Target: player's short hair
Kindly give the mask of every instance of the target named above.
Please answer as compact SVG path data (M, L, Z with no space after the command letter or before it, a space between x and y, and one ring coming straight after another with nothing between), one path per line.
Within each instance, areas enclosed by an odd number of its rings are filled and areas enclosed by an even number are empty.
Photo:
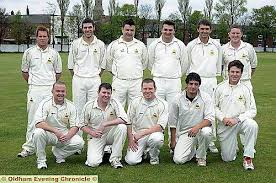
M49 37L49 31L45 26L41 25L39 25L36 29L36 37L38 37L38 33L39 31L43 31L47 32L47 36Z
M108 90L111 90L112 92L112 87L110 83L101 83L98 89L98 94L100 92L102 88L104 88Z
M240 29L241 33L242 31L243 33L242 28L241 26L237 24L234 24L230 26L229 31L229 33L232 29L237 28L235 29Z
M195 81L199 82L199 85L201 85L201 79L199 75L200 74L194 73L196 72L192 72L188 74L185 80L186 84L187 84L191 81Z
M197 28L199 28L201 24L202 25L209 26L211 30L212 28L212 26L210 21L206 19L201 19L198 23Z
M134 23L133 19L128 19L124 21L123 20L122 26L124 29L125 25L135 26L135 21Z
M165 20L162 24L162 26L166 24L167 25L173 26L174 30L175 28L175 23L174 22L169 20Z
M141 86L142 88L143 86L143 84L146 83L153 83L155 89L156 89L156 85L154 80L150 78L146 78L144 79L143 80Z
M243 70L244 66L240 60L235 60L231 61L228 65L228 71L230 71L230 68L234 66L240 69L241 69L241 73L243 73Z
M52 91L56 85L64 85L66 88L66 83L63 81L57 81L53 84Z
M83 25L86 23L91 23L94 28L94 22L90 17L86 17L82 22L82 27L83 29Z

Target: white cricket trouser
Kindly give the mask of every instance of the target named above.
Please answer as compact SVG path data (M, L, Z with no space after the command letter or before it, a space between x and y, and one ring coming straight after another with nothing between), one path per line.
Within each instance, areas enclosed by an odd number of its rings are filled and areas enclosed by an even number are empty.
M134 152L129 148L128 147L127 153L125 157L125 161L130 165L135 165L141 162L142 160L143 152L147 149L151 158L158 158L159 156L160 151L159 149L163 146L164 142L164 134L161 132L155 132L142 138L138 140L138 150Z
M173 161L177 164L183 164L191 160L196 154L196 158L202 158L206 160L207 149L212 137L212 131L211 127L203 127L198 133L195 137L188 137L188 132L183 134L178 137L174 151ZM197 150L196 148L197 144L198 146Z
M153 77L154 80L156 85L156 95L160 97L168 102L169 109L170 109L170 105L173 101L178 93L181 93L181 87L182 87L181 83L181 79L179 78L175 79L163 78L157 77ZM168 141L170 145L170 143L171 134L169 129L169 127L168 130Z
M181 92L181 79L179 78L175 79L163 78L157 77L155 77L153 78L156 84L156 92L157 96L158 96L167 101L169 106L170 106L171 102L174 100L176 95Z
M210 78L201 77L201 81L200 90L205 92L209 94L210 98L212 98L214 93L215 88L216 90L217 84L217 79L216 77ZM212 122L212 128L213 136L211 140L213 142L217 141L216 140L216 127L217 129L216 121L212 121L211 124Z
M35 147L36 148L37 162L46 162L46 154L45 149L48 143L49 144L53 146L52 151L55 156L57 159L62 158L64 159L69 156L82 149L84 144L84 142L82 138L78 135L74 135L70 140L65 143L61 143L56 136L52 133L44 130L40 128L36 128L33 136Z
M140 96L141 96L141 90L142 78L140 79L134 79L126 80L120 79L114 76L113 78L112 85L113 90L112 92L112 96L117 99L119 100L123 107L125 107L127 101L128 106L130 103L135 97Z
M101 85L101 80L100 76L89 78L81 77L74 75L72 81L72 94L73 102L77 110L79 117L85 104L89 101L94 100L97 98L98 94L98 90L100 83Z
M102 161L102 160L104 153L104 149L105 145L112 145L112 152L109 161L111 162L115 159L121 160L123 147L126 139L127 132L127 128L125 124L119 124L113 127L112 127L110 131L106 133L100 138L96 138L92 137L92 138L88 140L87 159L85 164L92 167L97 167Z
M254 147L256 143L258 131L258 124L252 119L247 119L244 121L239 123L234 126L230 127L231 126L225 126L221 121L218 125L218 138L220 142L221 148L221 152L222 160L225 161L232 161L236 159L237 136L238 133L243 134L245 138L244 151L243 155L254 159L254 155L255 151Z
M33 119L36 111L40 102L44 99L53 95L52 94L51 89L52 91L52 85L44 86L33 85L29 85L29 89L27 95L27 105L28 121L26 135L26 141L22 146L22 148L30 152L34 152L34 146L32 138L33 133L35 129L35 125Z

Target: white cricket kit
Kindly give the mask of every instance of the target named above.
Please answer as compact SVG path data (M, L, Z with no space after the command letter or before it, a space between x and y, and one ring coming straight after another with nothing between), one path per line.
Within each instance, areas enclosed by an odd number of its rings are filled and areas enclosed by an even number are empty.
M110 43L107 49L106 58L106 69L112 72L113 76L112 86L113 88L113 96L121 102L124 107L127 99L128 99L128 105L134 97L141 95L141 88L140 88L143 76L143 72L146 68L148 63L148 56L146 46L140 41L134 38L129 42L124 41L122 37Z
M156 83L157 89L157 95L162 98L166 100L170 104L173 100L176 94L181 92L181 79L182 75L186 72L187 68L187 57L186 48L183 42L178 39L174 37L170 43L166 43L162 40L162 36L160 38L151 43L148 48L149 56L149 63L148 67Z
M257 66L257 58L256 53L252 45L248 43L241 41L239 48L235 49L231 44L230 42L222 46L223 50L223 76L226 81L228 78L228 65L231 61L236 60L238 60L242 62L244 66L243 71L242 77L241 78L241 82L251 89L252 89L252 86L250 81L251 79L251 69L255 69Z
M26 142L22 146L22 148L30 152L34 152L34 145L32 141L32 135L34 131L35 127L33 120L34 115L40 102L44 99L52 95L51 90L52 90L52 86L56 81L56 74L61 74L62 70L62 63L61 58L58 52L53 49L48 47L44 50L40 48L40 47L36 45L26 50L23 55L21 69L23 73L28 73L29 75L28 81L29 89L27 95L27 104L28 122L26 136Z
M122 156L122 151L126 137L127 129L125 124L120 124L115 126L106 127L101 138L95 138L88 134L88 141L87 160L85 164L89 166L94 167L98 166L102 161L104 150L105 145L112 145L112 152L109 161L112 162L115 158L121 160ZM115 99L111 98L109 103L104 111L98 106L97 100L87 102L84 108L80 119L82 127L87 126L94 130L98 129L102 122L109 121L120 118L127 123L128 119L126 114L120 102Z
M104 59L105 51L105 44L95 36L93 40L90 44L84 41L83 37L74 40L71 46L68 59L68 69L74 71L74 75L72 81L72 89L73 101L78 111L79 116L80 115L84 106L87 101L93 100L97 98L97 94L98 88L101 83L100 73L101 69L105 69L106 64Z
M221 75L222 63L222 49L219 42L209 37L208 43L206 44L202 43L199 38L197 38L190 42L187 46L188 58L189 62L189 66L188 70L187 75L192 72L194 72L200 75L202 81L200 87L201 91L207 92L211 97L213 94L213 92L217 85L217 81L216 76L220 76Z
M41 122L46 122L48 125L57 129L64 134L68 133L69 129L73 127L79 127L79 121L76 109L72 102L66 99L62 105L57 105L54 101L53 97L49 97L41 101L37 110L34 117L34 123L37 124ZM37 158L37 162L46 162L46 154L45 149L48 143L53 146L52 151L56 158L57 159L64 159L69 156L82 149L84 143L83 139L79 136L75 135L69 140L65 143L61 143L55 135L54 133L45 130L37 127L34 131L33 138L36 150Z
M166 126L168 121L168 106L167 102L162 99L157 97L151 101L147 101L141 96L135 98L131 103L129 107L128 112L129 121L128 125L132 125L132 130L133 134L146 129L150 128L158 123L164 130ZM155 158L159 156L160 151L159 149L163 146L164 142L164 134L161 132L155 132L142 138L138 140L138 150L135 152L128 148L127 153L125 157L125 161L130 165L134 165L141 162L143 153L146 149L149 153L150 157Z
M241 83L239 83L236 85L230 85L228 79L218 85L215 91L214 98L215 96L215 107L216 117L218 120L218 138L220 142L221 146L221 153L223 161L231 161L236 159L237 135L239 133L245 135L244 154L242 155L254 158L255 151L254 148L256 142L258 130L258 125L253 119L256 115L256 106L254 97L252 91L248 87ZM236 118L241 121L232 127L224 125L223 120L225 118Z
M202 122L204 119L210 121L214 121L214 107L212 101L207 93L200 91L196 97L194 98L192 102L186 98L186 91L181 92L183 93L177 95L171 106L169 114L169 128L176 128L176 146L174 150L174 155L173 159L176 164L182 164L186 162L191 160L196 153L196 158L201 158L206 159L207 149L212 137L212 131L211 127L205 127L201 129L195 137L188 137L188 133L192 127ZM198 145L198 149L196 151L196 145Z

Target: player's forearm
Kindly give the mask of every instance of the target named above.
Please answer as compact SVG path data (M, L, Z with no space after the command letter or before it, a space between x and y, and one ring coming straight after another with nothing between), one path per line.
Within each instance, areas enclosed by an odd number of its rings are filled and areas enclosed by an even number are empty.
M73 69L69 69L69 70L71 74L71 76L74 76L74 72Z
M174 143L176 140L176 128L170 128L171 136L171 145L173 141Z
M126 123L123 119L119 118L116 118L116 119L109 121L104 122L103 125L105 127L112 126L120 124L125 124Z
M70 128L67 134L68 138L69 139L70 139L78 132L79 128L77 127L73 127L71 128Z
M46 130L44 131L48 131L52 133L56 133L59 131L57 129L52 127L53 126L48 125L47 122L43 121L41 122L40 122L35 125L37 127L35 128L40 128Z
M28 82L29 74L28 72L22 72L22 76L24 79L24 80Z
M61 73L56 73L56 81L58 81L60 79L61 75Z
M195 126L199 129L201 129L205 127L211 126L211 122L209 120L205 119L204 120Z

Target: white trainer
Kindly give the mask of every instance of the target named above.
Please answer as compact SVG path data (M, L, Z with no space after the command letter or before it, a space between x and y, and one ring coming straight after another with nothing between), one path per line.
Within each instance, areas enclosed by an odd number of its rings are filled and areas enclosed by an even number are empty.
M158 165L159 163L159 158L158 157L156 158L150 158L150 164L153 165Z
M38 162L37 164L37 168L40 169L47 169L47 165L46 162Z
M34 152L30 152L24 149L19 153L18 154L17 156L20 157L24 158L25 157L30 156L34 154Z
M111 166L116 169L121 168L123 168L123 166L120 161L119 159L115 159L111 162Z
M65 163L66 162L64 158L56 158L56 163L61 164L61 163Z
M200 166L205 167L206 165L206 160L202 158L197 158L197 165Z
M214 142L210 142L209 147L210 152L214 153L218 153L219 151L215 145Z
M111 154L112 152L112 145L105 145L104 149L104 153Z
M254 170L254 166L252 160L252 158L248 157L244 157L243 164L244 169L247 170Z

